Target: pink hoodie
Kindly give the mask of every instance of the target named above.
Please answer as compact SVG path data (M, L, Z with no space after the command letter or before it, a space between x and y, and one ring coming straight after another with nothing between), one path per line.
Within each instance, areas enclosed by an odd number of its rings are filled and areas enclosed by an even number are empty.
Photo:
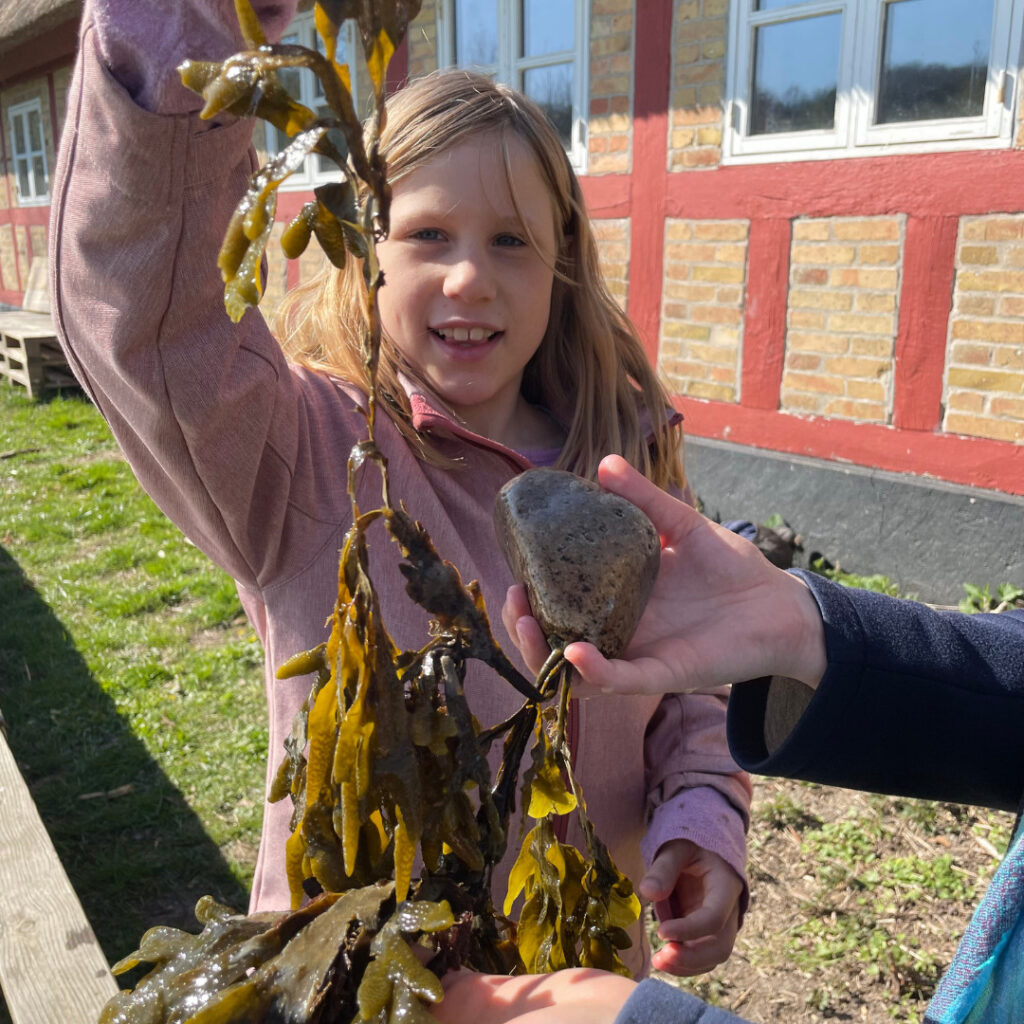
M337 552L350 521L345 468L351 447L366 435L359 390L288 363L258 311L232 325L224 311L215 257L229 216L255 165L248 122L202 127L186 113L158 114L140 107L101 58L94 13L88 4L54 181L51 266L55 317L70 363L109 424L143 486L184 533L237 581L243 605L266 650L266 683L270 720L268 781L276 767L294 714L308 691L309 679L275 681L272 670L293 654L321 643L336 595ZM621 869L636 881L661 843L681 836L721 855L743 878L750 786L727 752L722 695L689 695L658 698L627 697L573 702L576 764L593 821ZM503 630L499 613L511 576L499 552L492 525L493 500L502 483L531 464L524 456L459 428L418 394L413 396L416 423L464 461L463 469L441 470L417 460L387 416L378 415L377 440L390 464L393 500L403 500L466 580L479 579L498 641L518 664L518 654ZM385 623L400 647L422 646L428 618L405 594L396 547L380 530L372 536L370 558ZM252 896L254 910L288 906L283 854L291 807L287 801L267 806ZM518 693L473 661L465 685L474 713L484 726L502 720L521 703ZM361 507L376 507L380 496L378 475L364 470L358 487ZM648 964L645 943L636 935L629 966L642 973ZM499 906L509 865L496 873ZM574 820L567 839L583 846ZM143 61L159 61L159 47Z

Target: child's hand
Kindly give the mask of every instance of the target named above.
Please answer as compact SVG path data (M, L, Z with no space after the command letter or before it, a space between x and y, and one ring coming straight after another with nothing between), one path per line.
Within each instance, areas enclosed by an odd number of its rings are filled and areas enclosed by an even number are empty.
M739 922L739 903L744 885L736 873L721 857L685 839L676 839L662 845L637 889L644 898L654 903L659 922L658 935L666 944L653 955L652 963L657 969L680 976L696 975L708 971L729 957L736 938Z
M483 1020L490 1024L611 1024L635 987L635 983L620 976L592 969L569 969L546 975L525 975L513 977L492 976L466 971L455 972L444 978L445 998L430 1011L441 1024L478 1024Z
M88 0L83 13L83 23L93 22L99 50L105 64L138 104L149 111L165 114L193 113L203 108L204 100L181 85L176 68L185 59L223 60L242 47L238 19L232 0L121 0ZM279 41L295 14L297 0L255 0L253 8L269 41Z

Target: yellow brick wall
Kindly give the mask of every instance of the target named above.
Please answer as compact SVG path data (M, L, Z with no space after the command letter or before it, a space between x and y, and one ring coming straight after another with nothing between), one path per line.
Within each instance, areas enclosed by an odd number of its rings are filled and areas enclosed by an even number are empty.
M668 149L669 168L673 171L715 167L721 162L723 119L722 99L725 83L725 62L727 35L728 0L676 0L674 11L672 49L673 60Z
M47 254L47 226L40 224L36 224L29 227L29 236L31 247L32 258L45 258Z
M268 321L272 320L273 314L287 290L287 261L280 245L280 239L286 224L277 223L273 226L266 250L267 264L267 276L264 286L264 296L260 304L260 309ZM319 247L314 237L309 244Z
M72 65L53 71L55 102L56 100L58 131L62 131L66 116L67 97L72 71Z
M591 8L590 33L588 144L587 174L625 173L630 170L632 129L631 104L631 85L633 74L634 30L634 0L593 0Z
M1017 127L1015 139L1015 146L1019 148L1024 147L1024 98L1020 94L1020 81L1018 76L1016 84L1016 91L1018 95L1016 99L1017 105Z
M327 259L319 244L311 244L299 258L299 270L298 275L300 283L307 281L325 266Z
M891 423L894 348L897 330L904 222L903 216L892 217L801 219L793 221L784 370L780 406L784 411L879 423Z
M21 225L14 225L15 246L17 253L17 265L20 272L20 279L16 287L19 291L24 289L30 266L28 251L28 235L25 227Z
M1024 214L962 217L959 228L953 298L946 358L945 413L943 427L947 432L1024 443Z
M272 323L274 314L287 290L288 263L280 246L280 237L285 225L276 223L266 249L268 272L264 297L260 304L260 309L266 319ZM308 280L326 263L326 257L314 236L305 251L298 259L298 278L299 284Z
M736 402L739 398L744 295L749 224L743 220L714 221L667 219L665 233L665 252L659 371L671 391L694 397Z
M423 0L420 12L409 26L407 34L409 51L409 77L414 78L436 70L438 65L437 48L437 21L436 0Z
M598 248L601 268L607 288L622 308L626 308L628 296L630 245L630 220L624 219L596 219L592 224Z
M13 231L13 226L9 224L0 224L0 287L6 290L21 290L17 272Z

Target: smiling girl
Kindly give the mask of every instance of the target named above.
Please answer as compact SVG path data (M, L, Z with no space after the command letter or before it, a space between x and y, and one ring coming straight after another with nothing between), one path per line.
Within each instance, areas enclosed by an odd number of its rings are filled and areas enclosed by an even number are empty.
M343 272L329 267L289 295L280 312L280 345L255 310L233 325L225 315L214 255L235 203L254 167L248 122L198 122L199 100L176 85L173 67L187 56L221 59L238 46L230 3L182 3L170 28L157 0L88 0L54 189L55 316L73 367L114 431L142 484L183 531L236 579L242 603L265 648L270 722L268 780L309 682L274 680L273 669L291 655L321 643L336 593L337 552L349 524L347 454L364 435L367 387L360 348L365 329L362 270L352 258ZM677 493L685 489L679 424L629 322L604 288L580 187L553 129L530 101L480 76L449 71L412 83L390 99L383 148L393 189L390 236L378 246L386 284L379 294L383 334L378 383L383 399L375 437L390 466L392 487L466 579L478 578L489 609L499 609L512 579L498 551L491 518L495 494L509 478L534 465L553 465L593 477L603 454L616 451L658 484ZM568 734L592 819L619 866L658 907L664 939L656 964L682 974L707 970L731 951L744 899L744 836L750 784L727 755L723 699L713 694L572 702ZM419 648L428 630L426 616L405 594L398 553L381 528L371 534L371 561L384 621L400 647ZM283 803L267 806L252 898L254 910L289 905L283 858L291 808ZM485 727L509 716L521 698L472 661L465 686L473 712ZM649 961L639 926L625 960L640 973ZM357 500L368 509L379 501L379 481L363 473ZM272 4L267 35L280 34L292 11ZM512 854L495 876L502 897ZM495 614L497 640L516 655ZM571 820L567 840L583 845Z

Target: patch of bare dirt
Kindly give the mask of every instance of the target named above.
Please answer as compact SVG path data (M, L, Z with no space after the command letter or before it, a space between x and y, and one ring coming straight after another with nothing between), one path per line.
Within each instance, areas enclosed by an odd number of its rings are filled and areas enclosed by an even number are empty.
M730 960L710 974L692 980L663 977L757 1024L804 1024L811 1021L918 1022L996 866L1012 825L1011 815L975 808L896 799L781 780L756 779L754 812L749 838L750 909Z

